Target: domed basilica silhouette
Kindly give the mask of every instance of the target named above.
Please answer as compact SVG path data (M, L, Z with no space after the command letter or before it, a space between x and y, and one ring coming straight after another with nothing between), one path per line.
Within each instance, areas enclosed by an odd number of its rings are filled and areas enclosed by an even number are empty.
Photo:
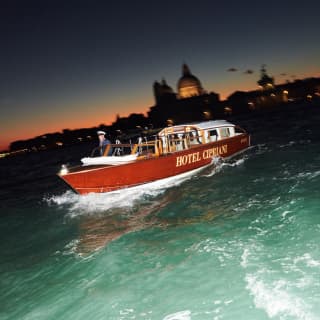
M200 81L196 76L192 74L188 65L183 63L182 68L182 74L177 83L177 94L168 84L164 78L161 82L155 81L153 85L153 90L156 104L152 107L148 113L148 117L155 125L174 124L190 121L203 120L211 119L213 115L213 108L217 111L220 104L219 95L213 92L208 93L204 90Z

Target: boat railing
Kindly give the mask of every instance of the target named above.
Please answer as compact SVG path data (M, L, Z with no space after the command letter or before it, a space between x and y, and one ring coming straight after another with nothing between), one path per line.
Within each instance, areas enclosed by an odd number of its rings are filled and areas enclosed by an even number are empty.
M168 150L169 154L171 152L182 151L188 149L190 146L190 140L188 136L183 136L185 137L178 137L170 138L169 141L168 146Z
M142 157L148 156L146 157L154 156L158 156L160 152L158 142L155 140L151 140L153 141L147 141L135 144L134 144L132 149L131 154L136 154L139 156L144 156Z
M132 144L126 143L128 144L122 143L118 143L114 144L109 144L104 151L103 155L106 156L121 156L128 155L132 154L132 152L134 145Z
M133 147L133 144L126 144L119 143L115 144L109 144L104 147L101 147L99 146L93 149L91 153L90 157L101 156L113 156L130 155Z
M120 156L131 155L135 154L139 156L139 155L150 154L157 154L159 153L158 149L156 145L156 141L147 141L149 142L144 142L132 144L128 143L127 144L123 143L114 144L114 143L106 145L105 147L97 147L92 150L90 157L103 156Z

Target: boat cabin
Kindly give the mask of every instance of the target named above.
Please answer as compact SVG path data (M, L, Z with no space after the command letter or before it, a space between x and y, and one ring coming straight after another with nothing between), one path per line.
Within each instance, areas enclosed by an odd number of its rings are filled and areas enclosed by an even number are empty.
M215 121L210 121L198 123L178 125L165 128L157 134L158 138L161 142L160 147L162 147L161 154L172 152L180 151L191 148L196 145L202 144L206 144L212 142L235 136L235 135L244 133L244 129L238 132L238 127L224 120L213 120Z

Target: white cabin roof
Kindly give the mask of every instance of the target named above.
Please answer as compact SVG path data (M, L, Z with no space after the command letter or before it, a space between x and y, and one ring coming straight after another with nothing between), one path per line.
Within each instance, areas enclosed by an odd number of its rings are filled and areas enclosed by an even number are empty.
M196 123L183 124L174 126L167 127L161 130L157 135L162 136L168 134L179 133L183 133L190 130L206 130L218 128L223 127L234 127L235 125L225 120L210 120L212 121L208 121ZM185 129L188 128L190 129Z
M225 120L210 120L212 121L201 122L193 125L195 126L201 129L207 130L205 129L210 129L222 127L234 127L235 125Z

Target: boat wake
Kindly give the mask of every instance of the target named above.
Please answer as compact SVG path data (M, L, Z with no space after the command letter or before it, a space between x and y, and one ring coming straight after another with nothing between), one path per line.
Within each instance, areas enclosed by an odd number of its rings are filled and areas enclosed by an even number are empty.
M132 188L124 189L120 191L99 194L95 193L84 195L79 195L72 192L68 191L61 195L56 195L44 200L51 206L58 206L58 208L66 213L65 218L70 221L70 219L76 221L79 233L76 239L74 239L63 249L63 254L74 254L78 256L87 257L93 253L104 247L109 243L127 234L153 227L165 227L172 222L158 216L159 212L164 208L177 199L177 192L168 190L179 185L195 176L200 169L177 176L168 178L151 183Z

